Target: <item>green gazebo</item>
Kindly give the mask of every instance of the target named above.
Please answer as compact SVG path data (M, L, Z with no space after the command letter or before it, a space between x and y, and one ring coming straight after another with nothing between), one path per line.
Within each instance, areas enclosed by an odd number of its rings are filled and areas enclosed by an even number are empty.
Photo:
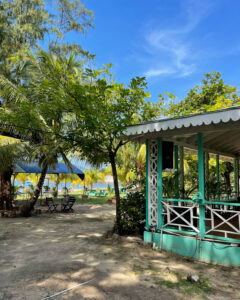
M146 223L144 235L144 241L153 243L159 248L172 251L182 255L206 261L240 266L240 219L239 174L240 138L240 106L212 112L148 122L128 127L125 133L129 140L146 144L147 153L146 158ZM209 156L216 158L216 172L217 184L220 180L219 167L219 158L232 161L234 166L234 174L233 191L227 194L220 194L217 186L216 196L206 195L206 181L208 174L208 160ZM198 155L198 192L190 199L184 199L181 195L181 190L184 185L183 158L184 151L195 151ZM175 198L171 199L163 197L162 173L165 165L165 159L169 159L173 158L174 166L172 171L177 172L175 185L179 188ZM166 151L166 145L172 145Z

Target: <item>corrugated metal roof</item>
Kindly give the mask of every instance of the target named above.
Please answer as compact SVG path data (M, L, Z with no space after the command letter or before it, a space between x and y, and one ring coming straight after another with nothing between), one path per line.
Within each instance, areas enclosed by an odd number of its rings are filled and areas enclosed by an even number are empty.
M134 125L128 127L125 133L126 136L136 135L145 133L150 132L156 132L176 129L187 128L191 126L198 126L214 124L218 124L222 122L236 121L240 120L240 106L238 106L211 112L197 114L188 116L184 116L173 118L163 119L140 124Z
M125 130L125 136L132 140L143 142L147 139L161 137L165 140L173 141L176 144L195 149L197 148L197 133L200 132L204 133L204 143L206 152L211 152L233 157L240 156L240 106L239 106L229 108L216 111L174 118L158 120L130 126Z
M70 174L70 173L78 175L83 181L85 175L84 174L81 170L74 165L72 163L72 170L67 167L64 163L58 163L56 166L56 168L48 168L47 174ZM15 165L14 170L14 172L17 173L40 173L42 172L42 168L40 168L37 162L29 163L23 162L19 162Z

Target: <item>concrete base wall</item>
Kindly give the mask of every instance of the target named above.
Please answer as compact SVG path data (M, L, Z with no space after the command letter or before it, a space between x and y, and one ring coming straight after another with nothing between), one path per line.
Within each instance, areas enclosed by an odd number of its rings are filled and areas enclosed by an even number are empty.
M222 264L240 266L240 247L236 247L230 244L224 244L217 242L201 241L197 240L193 237L179 236L163 233L161 238L161 233L153 233L146 231L144 233L144 241L149 242L149 243L154 242L156 246L160 247L160 243L162 249L174 252L181 255L198 259L209 262L221 263Z

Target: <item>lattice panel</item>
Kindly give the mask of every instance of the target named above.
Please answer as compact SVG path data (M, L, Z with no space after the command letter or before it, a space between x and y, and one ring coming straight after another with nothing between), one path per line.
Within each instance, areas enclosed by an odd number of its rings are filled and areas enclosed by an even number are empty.
M206 233L206 234L219 236L227 238L235 238L239 239L240 237L240 212L237 207L233 207L230 205L222 205L222 207L218 208L212 208L216 206L217 205L206 205L206 213L207 217L205 219L206 224L208 229Z
M197 206L193 204L190 204L190 206L182 206L182 202L178 202L176 206L173 202L163 201L162 200L163 210L162 214L165 220L163 227L164 228L168 227L169 226L173 226L182 231L183 230L189 229L197 233L199 233L198 224L199 217L197 213Z
M158 191L157 186L158 176L157 167L158 153L157 140L150 140L149 143L149 149L148 154L149 152L148 163L149 161L148 170L148 175L149 173L148 182L148 199L149 205L148 203L149 211L149 225L152 226L157 226L158 222Z

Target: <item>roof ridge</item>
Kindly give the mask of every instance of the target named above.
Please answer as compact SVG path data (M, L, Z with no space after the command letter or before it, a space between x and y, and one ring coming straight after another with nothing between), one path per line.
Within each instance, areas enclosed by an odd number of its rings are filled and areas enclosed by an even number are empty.
M135 124L132 124L127 127L130 127L142 125L145 125L153 123L157 123L171 120L175 120L188 118L198 116L208 115L210 114L217 113L225 111L235 110L236 109L240 109L240 105L237 105L230 107L212 111L196 113L197 114L185 115L174 117L170 117L154 120L152 120Z

